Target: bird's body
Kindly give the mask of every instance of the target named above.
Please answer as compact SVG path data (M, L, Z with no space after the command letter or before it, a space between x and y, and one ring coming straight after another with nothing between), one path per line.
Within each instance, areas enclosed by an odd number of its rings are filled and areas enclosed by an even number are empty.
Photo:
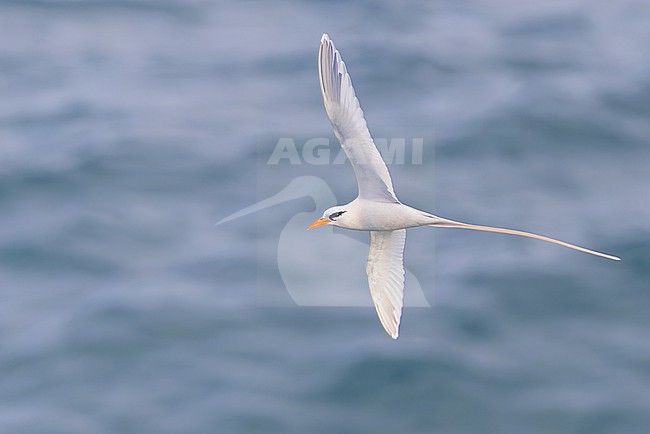
M459 228L510 234L542 240L610 259L618 260L619 258L547 237L522 231L463 223L439 217L403 204L397 199L388 170L372 139L345 64L328 35L323 34L319 52L319 76L325 108L336 135L354 170L358 185L358 197L348 204L329 208L320 219L316 220L308 229L324 225L332 225L347 229L369 231L371 240L366 270L372 299L382 325L391 338L397 339L402 310L404 281L403 252L407 228L424 226Z
M343 228L352 230L375 231L389 231L416 227L430 225L437 221L435 216L403 204L399 202L378 202L357 198L348 204L333 208L334 212L339 208L346 212L336 219L336 226Z

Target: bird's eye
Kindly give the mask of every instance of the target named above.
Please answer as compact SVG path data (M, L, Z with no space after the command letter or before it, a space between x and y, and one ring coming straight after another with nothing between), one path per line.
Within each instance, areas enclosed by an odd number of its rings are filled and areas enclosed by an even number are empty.
M335 213L330 214L329 219L333 221L337 218L341 216L342 214L346 212L347 211L339 211L337 212L333 212Z

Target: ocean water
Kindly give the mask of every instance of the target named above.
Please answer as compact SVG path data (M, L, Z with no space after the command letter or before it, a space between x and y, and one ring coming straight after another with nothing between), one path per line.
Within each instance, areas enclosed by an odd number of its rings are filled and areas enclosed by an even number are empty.
M275 2L184 0L0 0L0 433L477 433L646 433L650 431L650 118L650 3L642 1L461 2ZM431 306L405 308L399 340L393 341L381 329L364 283L365 234L339 231L303 232L301 223L355 197L354 175L347 164L334 164L338 148L322 105L315 68L320 34L328 31L347 63L372 133L406 152L403 161L395 154L390 168L401 201L452 219L530 230L621 256L617 263L537 241L475 232L427 228L408 231L406 304ZM217 221L266 199L254 212L216 226ZM274 164L270 160L279 142L296 150ZM310 139L322 140L316 150L307 148ZM422 143L421 159L413 158L417 143Z

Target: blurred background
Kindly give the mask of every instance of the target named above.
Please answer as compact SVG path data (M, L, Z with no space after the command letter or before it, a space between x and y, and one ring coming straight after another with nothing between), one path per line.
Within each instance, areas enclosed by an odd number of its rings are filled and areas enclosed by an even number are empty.
M422 433L644 433L650 431L650 191L650 4L646 1L432 1L380 2L149 0L0 0L0 433L302 433L399 432ZM321 33L328 32L346 60L372 133L381 138L423 139L423 164L391 164L396 193L404 203L453 219L530 230L623 257L618 263L533 240L470 231L418 229L409 232L405 260L432 308L405 308L399 341L385 335L372 307L300 307L289 297L279 271L278 246L284 226L298 213L323 214L308 192L215 228L214 222L283 190L298 175L320 176L341 204L354 198L356 187L348 165L267 164L280 138L293 138L299 152L308 138L334 138L322 105L315 66ZM334 267L338 242L368 242L364 234L325 237L309 232L323 261L304 271L326 270L335 286L370 300L366 286L347 284L364 278L364 260ZM315 257L308 241L295 248L295 257ZM406 301L417 284L407 280Z

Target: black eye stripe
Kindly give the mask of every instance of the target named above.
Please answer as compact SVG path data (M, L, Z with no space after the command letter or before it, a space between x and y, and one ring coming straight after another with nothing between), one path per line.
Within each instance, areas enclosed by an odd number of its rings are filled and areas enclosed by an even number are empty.
M344 213L347 211L337 211L339 212L335 212L331 214L330 213L329 219L333 221L334 220L339 217Z

